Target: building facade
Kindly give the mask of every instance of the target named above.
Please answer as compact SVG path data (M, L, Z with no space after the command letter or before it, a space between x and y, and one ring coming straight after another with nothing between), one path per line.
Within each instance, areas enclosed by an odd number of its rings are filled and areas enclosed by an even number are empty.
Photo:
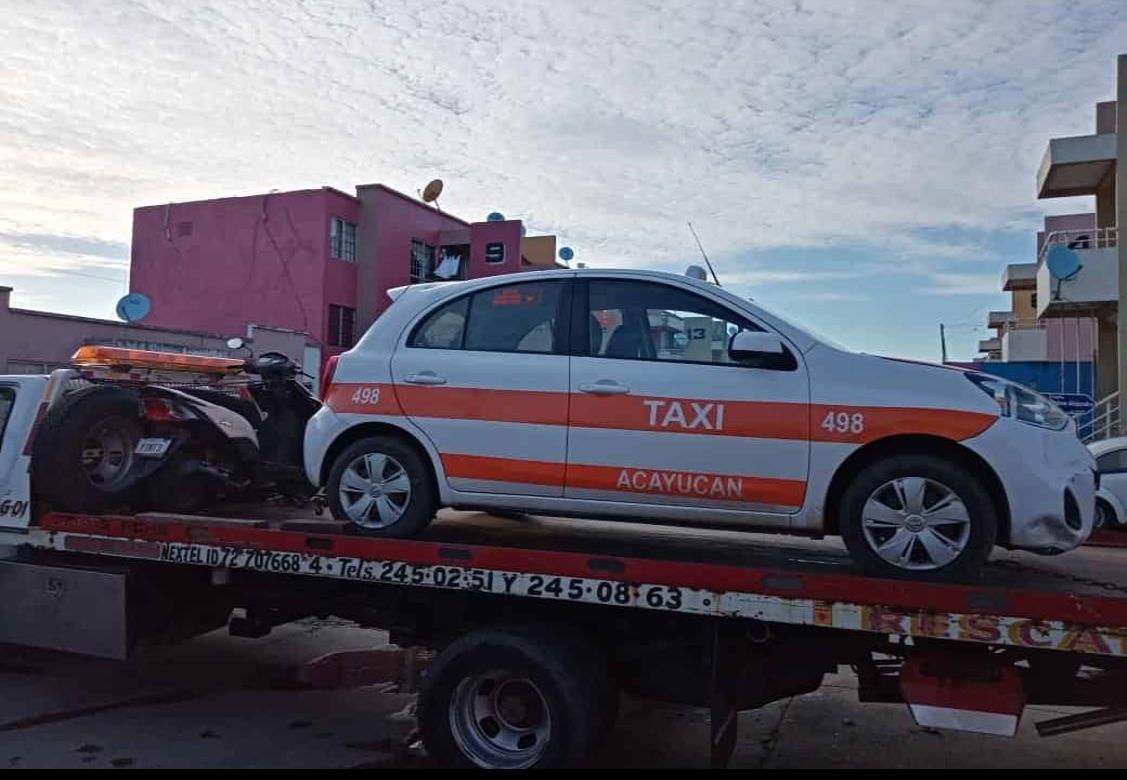
M1092 134L1051 139L1036 173L1037 198L1090 197L1092 212L1048 217L1037 236L1037 261L1009 265L1002 276L1002 289L1011 293L1010 311L990 312L988 324L996 334L978 344L989 366L1022 361L1059 362L1062 388L1058 392L1080 392L1092 396L1097 402L1087 434L1091 439L1119 433L1127 394L1119 391L1127 385L1127 318L1117 316L1121 305L1127 298L1127 250L1119 240L1118 227L1127 216L1127 54L1117 58L1116 100L1096 103ZM1064 386L1075 373L1075 390ZM1049 257L1063 255L1066 262L1050 262ZM1090 366L1090 376L1085 382L1083 366Z
M1127 164L1127 55L1118 56L1116 100L1096 104L1092 134L1050 139L1036 176L1037 198L1091 197L1094 209L1083 224L1058 224L1039 241L1039 256L1035 275L1037 318L1042 321L1083 317L1093 320L1096 331L1093 348L1097 380L1096 394L1101 401L1097 416L1118 418L1127 394L1118 392L1127 384L1127 319L1117 316L1127 292L1127 251L1119 240L1118 226L1127 219L1127 176L1123 175ZM1074 255L1077 269L1061 279L1054 275L1047 260L1054 247L1064 247Z
M1080 316L1044 318L1038 315L1039 303L1037 280L1039 261L1009 264L1002 275L1002 290L1011 294L1011 305L1006 311L989 311L987 325L995 334L979 343L979 349L988 361L1041 361L1074 363L1093 361L1096 348L1097 323L1094 317ZM1094 214L1075 214L1045 217L1044 228L1037 234L1037 254L1039 258L1045 253L1049 236L1055 237L1062 231L1075 231L1076 236L1090 236L1094 228Z
M412 283L472 278L557 266L554 236L526 237L519 219L471 223L380 184L358 186L355 196L327 188L142 207L134 211L130 283L131 291L145 294L153 304L146 325L243 335L249 326L266 326L306 332L325 357L346 350L389 304L388 289Z

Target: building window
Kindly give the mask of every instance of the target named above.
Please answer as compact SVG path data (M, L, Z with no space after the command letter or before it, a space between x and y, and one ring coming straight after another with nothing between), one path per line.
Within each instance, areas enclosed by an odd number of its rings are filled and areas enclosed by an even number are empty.
M356 314L355 309L330 303L329 313L328 342L330 346L347 349L352 347L354 343Z
M488 264L501 264L505 262L505 245L501 242L492 242L485 245L485 262Z
M356 225L334 216L331 221L331 254L333 258L349 262L355 262L356 256Z
M412 283L420 283L429 281L434 270L435 258L435 247L416 240L412 240L411 249L410 279Z

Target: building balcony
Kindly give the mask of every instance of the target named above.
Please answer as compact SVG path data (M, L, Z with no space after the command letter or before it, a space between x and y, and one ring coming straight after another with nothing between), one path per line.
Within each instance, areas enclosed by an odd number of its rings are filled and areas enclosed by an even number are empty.
M1037 174L1037 198L1051 198L1084 195L1093 195L1115 168L1117 153L1115 132L1092 135L1051 139Z
M1082 230L1056 231L1046 237L1039 257L1037 275L1037 317L1095 316L1118 304L1118 267L1117 228L1109 227ZM1049 250L1058 245L1066 246L1076 252L1079 262L1079 270L1068 280L1051 278L1046 260Z
M1045 327L1036 325L1020 325L1009 327L1001 336L1001 360L1006 362L1017 361L1043 361L1049 359L1049 347L1048 332Z
M1036 289L1036 277L1038 265L1035 261L1031 263L1018 263L1008 264L1002 276L1002 289L1007 292L1016 291L1027 291Z
M996 359L1001 357L1001 339L997 337L993 337L988 339L980 340L978 344L978 352L987 354L988 357Z
M1016 314L1012 311L988 311L988 327L995 328L1003 328L1011 324L1016 323L1018 319Z

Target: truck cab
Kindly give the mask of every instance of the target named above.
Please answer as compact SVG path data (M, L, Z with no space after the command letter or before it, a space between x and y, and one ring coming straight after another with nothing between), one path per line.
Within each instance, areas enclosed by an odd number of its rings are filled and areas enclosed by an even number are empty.
M59 370L50 375L0 375L0 531L25 530L31 522L31 490L30 483L31 449L35 428L55 398L60 395L67 379L73 372L66 370Z

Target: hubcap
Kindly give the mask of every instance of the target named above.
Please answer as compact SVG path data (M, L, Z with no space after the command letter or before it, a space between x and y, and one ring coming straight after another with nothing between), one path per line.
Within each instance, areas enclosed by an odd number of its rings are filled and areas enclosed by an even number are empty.
M942 483L924 477L902 477L890 481L873 491L862 510L862 529L866 542L882 559L898 568L917 571L939 569L954 561L965 549L970 537L971 521L965 505L955 492Z
M476 765L483 768L529 768L541 758L548 746L551 730L551 718L544 696L533 681L504 670L495 670L461 681L452 696L449 711L451 733L460 750Z
M140 436L138 428L134 422L123 418L107 418L91 428L83 442L81 458L82 467L91 483L96 486L105 490L113 490L128 477L133 464L135 448Z
M391 525L400 519L410 503L411 495L410 479L404 467L395 459L382 453L369 453L358 457L348 464L341 478L339 494L342 507L351 521L364 528L383 528Z

